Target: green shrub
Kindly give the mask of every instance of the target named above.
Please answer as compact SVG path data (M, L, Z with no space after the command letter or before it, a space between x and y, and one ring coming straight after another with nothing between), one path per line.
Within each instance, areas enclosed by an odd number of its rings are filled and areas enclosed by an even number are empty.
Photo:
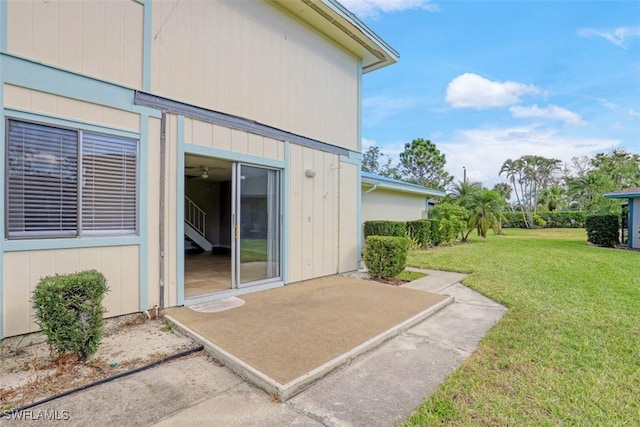
M619 220L619 216L610 214L600 214L596 215L588 215L585 219L585 225L587 234L587 238L589 242L598 246L609 247L613 247L619 243L619 229L620 225Z
M407 227L408 237L414 241L418 244L419 248L426 248L432 245L432 235L431 224L430 220L418 220L414 221L407 221Z
M56 275L43 278L37 285L32 298L33 306L36 311L36 322L40 327L51 345L60 356L67 354L74 354L83 361L97 350L103 331L103 312L102 301L108 289L105 277L97 271L91 270L65 275Z
M503 221L502 228L526 228L524 218L522 212L516 212L508 211L503 213Z
M388 279L394 277L405 269L408 249L408 243L407 239L403 237L383 236L370 236L366 239L365 262L371 276L380 279Z
M539 213L540 217L546 222L546 228L583 228L585 224L585 215L583 211L547 211Z
M386 236L405 237L407 233L407 224L403 221L366 221L364 224L364 235L366 239L369 236Z

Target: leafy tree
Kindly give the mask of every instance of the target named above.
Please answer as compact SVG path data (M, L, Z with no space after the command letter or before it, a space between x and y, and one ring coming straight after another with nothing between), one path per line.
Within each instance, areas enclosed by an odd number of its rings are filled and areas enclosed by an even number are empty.
M440 220L449 221L452 225L456 238L460 237L464 241L468 235L468 232L465 234L469 217L469 211L465 208L456 204L448 202L444 202L437 205L430 212L430 218Z
M402 177L407 180L424 186L441 189L445 189L453 180L453 177L443 169L446 163L445 155L441 153L431 141L419 138L405 144L404 150L400 155L399 171Z
M400 179L397 169L397 167L391 167L392 159L381 152L379 147L375 146L371 146L363 153L362 168L363 171L377 174L397 179ZM386 162L382 162L386 156Z
M556 184L557 180L557 174L560 170L560 161L556 159L551 159L533 155L526 155L515 160L509 159L504 162L499 173L501 176L504 172L511 181L519 205L523 206L523 216L526 227L531 228L534 226L533 215L537 205L541 192L545 189Z
M492 190L498 192L506 202L511 199L512 191L513 193L513 188L507 183L502 182L500 183L495 184Z

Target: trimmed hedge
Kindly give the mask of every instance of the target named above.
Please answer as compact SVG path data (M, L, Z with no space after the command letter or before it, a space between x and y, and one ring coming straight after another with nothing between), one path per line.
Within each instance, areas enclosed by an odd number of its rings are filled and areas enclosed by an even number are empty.
M394 277L405 269L408 249L408 240L404 237L382 236L369 236L366 240L366 248L364 258L367 267L371 276L378 279L388 279Z
M545 212L540 212L539 215L546 223L546 228L584 228L585 224L585 213L582 211L547 211Z
M366 221L364 224L364 234L365 238L372 236L386 236L405 237L407 233L407 223L403 221Z
M587 240L594 245L606 247L614 247L619 243L620 233L620 229L619 216L611 214L598 214L594 215L588 215L585 220L585 224L587 235Z
M583 228L585 225L585 213L582 211L544 211L534 213L534 222L536 226L548 228ZM522 212L504 212L503 228L525 228L525 225Z
M415 221L409 221L406 223L407 227L408 236L416 241L421 248L426 248L432 245L432 238L433 234L432 229L432 220L417 220Z
M97 350L103 331L103 319L104 309L102 302L108 288L105 277L95 269L71 274L50 276L42 278L34 290L32 300L36 315L36 322L40 327L51 345L60 356L68 354L76 354L80 360L84 361Z

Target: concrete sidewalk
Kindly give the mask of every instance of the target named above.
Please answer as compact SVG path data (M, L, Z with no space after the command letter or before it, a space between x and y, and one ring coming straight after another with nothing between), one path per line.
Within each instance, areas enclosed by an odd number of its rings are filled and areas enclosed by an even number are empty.
M455 296L455 302L421 323L366 354L349 365L320 380L314 385L285 403L272 402L267 394L249 385L223 367L218 366L204 356L187 358L124 378L42 405L33 410L68 411L70 418L64 425L138 425L181 426L185 425L238 426L314 425L335 426L388 426L400 423L453 371L475 350L480 339L505 314L506 308L457 283L466 276L460 274L428 271L430 275L405 286Z

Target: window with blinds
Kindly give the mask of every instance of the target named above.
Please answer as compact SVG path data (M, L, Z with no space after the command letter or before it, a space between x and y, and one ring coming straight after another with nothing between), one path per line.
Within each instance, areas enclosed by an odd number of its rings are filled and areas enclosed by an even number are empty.
M136 140L8 119L7 133L6 180L7 184L6 229L8 238L72 237L86 235L112 235L133 234L137 233L137 178L138 144Z

